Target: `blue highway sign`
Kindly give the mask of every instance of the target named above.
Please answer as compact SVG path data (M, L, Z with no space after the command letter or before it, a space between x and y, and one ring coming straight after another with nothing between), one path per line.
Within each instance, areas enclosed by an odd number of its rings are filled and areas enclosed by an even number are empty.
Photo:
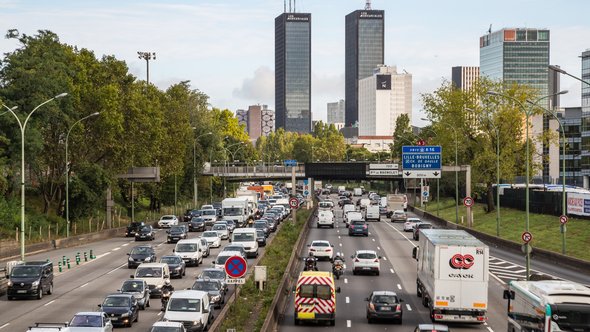
M441 170L441 156L442 148L439 146L402 146L402 167L404 171L421 170Z

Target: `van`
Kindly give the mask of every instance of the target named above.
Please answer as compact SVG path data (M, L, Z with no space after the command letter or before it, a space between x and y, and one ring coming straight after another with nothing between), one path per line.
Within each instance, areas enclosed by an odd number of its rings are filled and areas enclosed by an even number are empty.
M132 278L140 280L144 280L148 285L150 292L150 296L161 296L162 292L161 289L165 282L170 280L170 276L169 267L167 263L141 263L137 268L134 275L131 275Z
M339 195L343 194L346 190L345 186L338 186L338 193Z
M334 215L332 211L330 210L321 210L318 212L318 216L317 227L319 228L323 226L327 226L333 228L334 228Z
M363 192L361 188L354 188L353 191L353 196L362 196Z
M367 208L371 203L371 200L367 198L361 198L359 202L360 209L363 210Z
M367 221L372 220L381 221L381 219L379 205L368 205L366 209L366 213L365 217Z
M256 239L257 238L256 229L252 228L240 228L235 230L232 234L231 241L232 243L236 243L243 244L246 251L247 258L254 258L258 256L258 243Z
M212 263L212 268L224 269L225 272L225 264L226 262L230 257L237 256L245 258L247 257L243 257L242 253L238 251L223 251L221 252L220 252Z
M213 320L213 308L209 302L209 296L207 292L195 290L180 290L173 292L165 308L163 306L161 310L165 312L162 320L182 323L188 331L206 331Z
M35 297L41 300L44 294L49 295L53 293L53 265L51 262L41 261L32 261L30 262L20 262L10 267L9 277L7 291L7 299L10 300L21 297Z
M203 250L200 239L184 239L178 241L174 250L175 255L180 256L185 262L187 266L191 265L198 266L203 260Z
M345 217L347 212L354 211L356 211L356 208L354 204L345 204L343 207L343 218Z
M298 280L293 290L295 294L294 307L294 320L295 326L304 321L315 322L321 322L328 321L332 327L335 325L336 306L336 293L340 293L340 287L335 286L334 278L332 272L318 271L305 271L300 273Z

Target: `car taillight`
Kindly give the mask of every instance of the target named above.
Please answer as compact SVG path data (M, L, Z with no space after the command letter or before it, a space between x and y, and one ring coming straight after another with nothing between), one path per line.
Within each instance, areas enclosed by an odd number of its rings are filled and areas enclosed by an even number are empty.
M396 307L396 311L401 311L401 306L399 303Z
M331 250L333 249L329 248L324 251L328 252L333 251Z
M375 311L375 307L373 303L370 303L369 306L371 310Z
M375 262L379 262L379 259L377 258L373 261Z
M357 258L356 257L355 262L359 262L361 261Z
M485 316L478 316L477 319L479 321L486 321L487 319L487 317Z
M367 225L363 225L363 229L366 229L367 227Z
M314 248L310 248L310 251L314 252L316 250Z

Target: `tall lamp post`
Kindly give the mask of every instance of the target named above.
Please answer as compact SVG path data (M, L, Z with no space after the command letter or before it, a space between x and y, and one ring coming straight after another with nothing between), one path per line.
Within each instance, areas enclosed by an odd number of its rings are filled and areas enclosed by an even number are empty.
M24 261L25 259L25 155L24 151L25 141L25 134L26 126L32 114L38 109L42 106L56 99L61 98L67 96L67 93L61 93L52 98L45 101L34 108L26 117L24 122L21 122L20 118L13 112L17 107L10 108L4 104L1 105L6 108L16 119L21 133L21 231L20 229L21 237L20 245L21 253L21 260Z
M529 233L529 219L530 215L529 208L529 180L530 176L529 153L530 148L529 129L529 119L534 110L533 106L536 106L543 99L567 93L567 90L562 91L549 95L538 98L533 102L528 102L532 106L527 109L521 101L512 96L489 90L487 93L488 95L497 96L509 99L518 104L522 112L524 112L526 119L526 160L525 197L525 231ZM526 274L526 280L530 280L530 249L529 244L527 241L524 245L525 250Z
M211 133L213 132L208 132L197 136L194 141L193 148L193 197L194 209L197 209L198 199L198 186L196 178L197 174L196 167L196 144L200 137L213 134Z
M437 209L436 214L437 212L437 217L439 216L440 204L439 198L440 196L440 178L437 177L436 179L437 187ZM431 128L428 128L427 132L428 131L429 131L435 135L433 136L438 136L436 132Z
M226 153L226 157L224 161L225 162L224 173L224 197L225 199L227 195L226 190L226 183L228 159ZM235 159L234 156L235 152L233 153L229 150L231 147L242 144L246 144L243 142L237 142L237 143L229 145L228 147L221 147L229 154L231 154L232 158L232 160Z
M100 114L99 111L91 114L76 121L69 129L66 136L65 147L65 169L66 181L65 185L66 193L65 192L66 198L66 208L66 237L69 237L70 230L69 207L69 172L68 151L68 146L69 136L73 128L79 123L91 117L96 116Z
M149 61L153 59L154 60L156 60L156 53L154 52L147 52L139 51L137 52L139 60L140 59L142 59L146 61L146 81L148 84L149 86Z

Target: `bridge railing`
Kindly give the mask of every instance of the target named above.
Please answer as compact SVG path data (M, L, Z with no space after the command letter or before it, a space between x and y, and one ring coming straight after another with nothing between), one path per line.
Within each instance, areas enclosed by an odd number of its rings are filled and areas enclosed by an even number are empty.
M242 165L212 166L204 170L203 174L207 175L224 176L249 176L253 177L260 176L270 176L291 177L294 168L296 176L300 177L305 175L305 168L303 164L299 164L296 166L272 165Z

